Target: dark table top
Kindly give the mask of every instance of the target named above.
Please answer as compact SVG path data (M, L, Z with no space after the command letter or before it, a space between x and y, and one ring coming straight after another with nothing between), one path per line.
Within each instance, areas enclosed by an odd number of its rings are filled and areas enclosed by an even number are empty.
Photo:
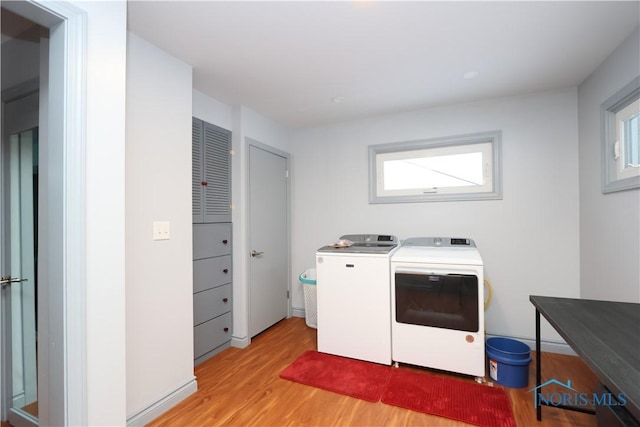
M628 401L626 408L640 421L640 304L604 301L536 296L531 295L529 300L594 372L600 380L613 394L624 393Z

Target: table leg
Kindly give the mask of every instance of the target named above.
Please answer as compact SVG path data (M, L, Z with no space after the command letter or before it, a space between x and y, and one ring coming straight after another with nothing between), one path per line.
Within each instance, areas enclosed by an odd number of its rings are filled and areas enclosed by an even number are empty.
M540 312L536 307L536 318L535 322L536 332L536 387L534 390L535 393L538 393L541 382L541 355L540 332ZM538 421L541 421L541 406L537 399L537 395L534 395L534 402L538 403L536 410L536 416Z

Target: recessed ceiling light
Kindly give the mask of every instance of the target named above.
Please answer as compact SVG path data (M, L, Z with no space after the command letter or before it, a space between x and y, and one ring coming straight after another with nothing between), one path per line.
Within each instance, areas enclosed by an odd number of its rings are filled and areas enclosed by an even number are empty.
M463 79L467 79L467 80L476 78L479 74L479 72L475 71L471 71L467 72L462 75Z
M337 97L333 97L332 100L333 103L340 103L344 102L345 98L344 97L336 96Z

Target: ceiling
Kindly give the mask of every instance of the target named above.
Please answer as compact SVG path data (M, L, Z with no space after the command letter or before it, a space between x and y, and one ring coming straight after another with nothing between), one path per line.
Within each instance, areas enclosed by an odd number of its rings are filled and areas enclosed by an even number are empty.
M195 1L128 1L128 30L193 66L194 88L228 105L243 105L286 126L294 128L368 117L378 115L577 86L640 24L640 2L582 1L525 2L335 1ZM462 78L467 73L477 74L475 78Z

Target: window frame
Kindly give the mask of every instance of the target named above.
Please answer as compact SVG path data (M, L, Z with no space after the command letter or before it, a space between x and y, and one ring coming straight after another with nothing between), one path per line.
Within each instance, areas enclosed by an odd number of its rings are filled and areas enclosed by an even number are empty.
M502 171L501 148L501 131L491 131L478 133L438 138L373 145L369 146L369 204L392 203L489 200L497 200L502 199ZM468 191L469 187L449 187L441 192L432 192L428 189L423 189L423 194L398 194L402 191L379 191L379 184L384 178L384 172L381 167L380 156L393 156L403 152L411 152L421 150L443 150L452 149L457 152L464 151L464 147L474 147L478 145L485 145L490 143L491 151L489 164L491 169L490 184L488 191L485 185L477 187L479 191Z
M640 169L637 173L629 172L619 168L615 145L617 141L618 123L618 114L630 105L640 99L640 76L638 76L603 103L601 105L601 130L602 192L604 194L632 189L636 188L640 188ZM624 147L618 147L618 153L622 152ZM624 156L619 156L620 159Z

